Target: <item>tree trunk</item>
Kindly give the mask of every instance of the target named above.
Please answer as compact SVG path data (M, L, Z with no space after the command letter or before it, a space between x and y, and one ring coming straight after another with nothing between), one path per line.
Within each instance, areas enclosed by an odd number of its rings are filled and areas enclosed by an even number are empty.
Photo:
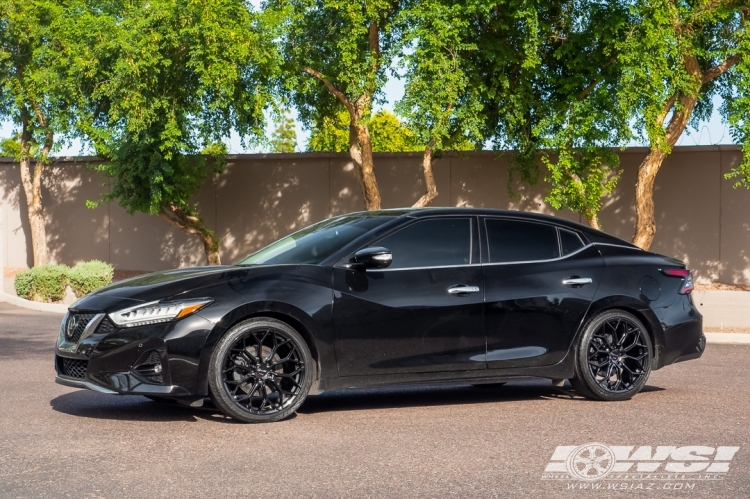
M207 228L201 218L195 215L191 215L175 205L163 206L159 215L167 221L172 226L189 234L197 236L203 245L205 253L206 259L208 265L221 265L219 249L219 240L212 231Z
M697 101L702 84L706 83L706 78L701 71L697 58L693 56L684 56L685 70L696 79L696 87L695 92L689 95L674 95L665 105L659 120L661 126L671 109L673 113L665 130L665 144L651 144L650 151L639 167L635 196L636 210L636 223L633 243L645 250L649 249L656 235L655 206L654 208L653 192L656 176L664 160L685 130Z
M598 215L594 214L595 215L586 215L587 221L589 225L593 228L597 230L601 230L601 228L599 222Z
M655 183L655 178L662 163L667 154L662 150L657 148L650 151L639 167L635 198L636 208L636 227L633 239L634 244L646 250L651 246L656 233L656 223L654 215L655 211L653 197L653 191Z
M425 194L412 206L417 208L424 207L430 203L438 194L437 188L435 183L432 166L433 166L433 152L434 140L431 140L427 147L424 149L422 164L426 190Z
M350 125L350 155L355 164L358 174L358 178L362 191L366 210L379 210L381 207L381 199L378 185L374 170L374 165L371 140L368 127L358 123L357 117L352 117Z
M31 233L31 238L33 257L33 267L48 264L48 257L45 224L41 193L41 176L46 155L51 149L53 137L51 133L47 134L42 156L37 161L32 171L32 160L30 156L31 141L32 137L28 129L28 121L24 120L22 129L20 167L20 174L27 205L28 217Z

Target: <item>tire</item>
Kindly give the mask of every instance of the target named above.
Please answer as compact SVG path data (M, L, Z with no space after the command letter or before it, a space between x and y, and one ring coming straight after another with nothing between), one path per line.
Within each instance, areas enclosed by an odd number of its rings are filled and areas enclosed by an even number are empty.
M629 312L615 309L603 312L594 317L586 324L576 347L575 373L571 383L575 390L587 398L604 401L618 401L630 399L642 389L650 375L653 356L653 346L647 330L641 321Z
M315 366L310 350L302 336L286 323L270 318L253 318L239 323L230 329L218 343L211 357L208 374L209 389L213 400L219 410L236 421L247 423L262 423L282 420L294 413L305 400L312 384Z

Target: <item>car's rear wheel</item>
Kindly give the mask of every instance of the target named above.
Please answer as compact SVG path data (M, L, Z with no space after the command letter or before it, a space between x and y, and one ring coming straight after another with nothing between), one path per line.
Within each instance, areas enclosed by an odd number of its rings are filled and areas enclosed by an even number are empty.
M313 360L309 348L300 334L287 324L273 318L253 318L233 326L218 343L211 357L208 376L209 387L216 406L225 414L235 420L248 423L255 423L279 421L291 415L304 401L311 387L314 371Z
M650 375L653 347L648 333L642 322L631 313L621 310L610 310L597 315L587 323L577 345L575 373L571 383L576 390L585 397L597 400L614 401L630 399L642 389Z

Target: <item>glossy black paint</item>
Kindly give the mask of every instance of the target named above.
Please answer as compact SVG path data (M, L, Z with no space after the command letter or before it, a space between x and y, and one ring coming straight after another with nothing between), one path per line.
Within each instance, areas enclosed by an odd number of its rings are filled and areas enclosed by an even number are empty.
M339 388L374 385L462 380L472 382L537 377L559 379L573 376L573 346L585 322L604 310L623 307L645 323L654 345L653 369L700 356L705 346L700 316L689 296L678 294L683 279L664 276L662 268L685 268L681 261L640 250L628 243L576 223L541 215L491 210L458 208L450 209L390 210L369 215L389 217L385 222L319 264L203 267L160 272L123 281L87 296L71 307L71 313L109 313L144 302L210 297L214 302L192 315L172 322L131 328L117 328L106 316L96 330L77 344L64 344L62 333L56 366L59 375L61 357L88 361L85 381L58 376L59 383L125 394L145 394L196 400L208 394L207 371L212 351L223 334L242 319L259 316L275 317L293 326L307 340L317 366L312 394ZM454 217L471 220L471 261L466 265L404 269L351 267L356 251L377 245L382 238L421 218ZM574 254L546 261L488 264L484 218L524 219L577 232L586 246ZM164 370L160 383L133 372L150 352L157 352ZM481 292L451 295L447 289L455 285L476 286ZM593 282L579 286L565 286L563 279L588 276Z

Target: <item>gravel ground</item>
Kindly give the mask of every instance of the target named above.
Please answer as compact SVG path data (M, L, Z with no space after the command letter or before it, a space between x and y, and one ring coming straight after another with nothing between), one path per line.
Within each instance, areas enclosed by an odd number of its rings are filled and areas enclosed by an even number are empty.
M494 389L460 386L340 392L309 398L296 416L279 424L239 425L209 409L196 409L155 403L141 397L119 397L63 387L53 382L52 352L61 316L19 309L0 303L0 498L81 498L378 497L479 497L677 497L750 498L750 387L745 374L750 363L750 346L710 345L702 359L668 367L653 373L645 390L628 403L600 403L584 400L544 382L513 383ZM597 481L600 491L578 489L587 482L541 479L555 447L578 445L593 441L615 446L740 446L723 480L648 481Z

